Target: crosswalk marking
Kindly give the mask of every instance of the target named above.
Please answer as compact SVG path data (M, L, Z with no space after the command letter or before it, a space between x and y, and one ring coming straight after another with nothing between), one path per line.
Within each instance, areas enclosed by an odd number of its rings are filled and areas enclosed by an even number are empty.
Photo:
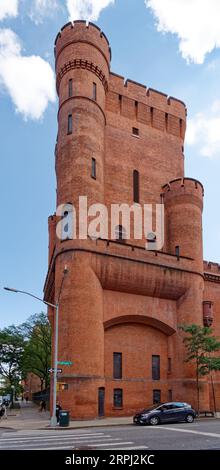
M94 445L98 444L99 446L99 442L101 442L105 441L104 445L108 444L108 440L110 442L114 441L114 443L118 443L116 442L121 440L118 438L113 438L106 436L102 438L93 438L84 440L74 439L69 440L68 438L65 442L65 445L68 446L79 444L80 445L89 443ZM26 448L34 447L34 442L31 442L27 443L11 443L8 447L7 445L7 449L21 448L25 447ZM46 443L42 443L42 448L46 448L44 447L48 445L46 444L52 444L52 442L48 443L44 442ZM54 442L54 444L57 448L59 447L59 443ZM0 447L1 450L5 447Z
M184 429L169 427L156 426L151 428L154 429L166 430L185 433L189 433L194 434L208 436L212 437L216 437L220 438L220 434L219 433L215 433L205 432L191 430L184 428Z
M53 440L57 439L72 438L78 438L80 439L85 437L94 436L101 436L105 434L103 433L90 433L86 434L78 434L80 435L72 434L68 434L68 436L46 436L46 440L55 439ZM45 438L45 436L35 436L33 437L20 437L8 438L0 439L0 444L3 442L15 441L18 442L19 440L22 441L44 440Z

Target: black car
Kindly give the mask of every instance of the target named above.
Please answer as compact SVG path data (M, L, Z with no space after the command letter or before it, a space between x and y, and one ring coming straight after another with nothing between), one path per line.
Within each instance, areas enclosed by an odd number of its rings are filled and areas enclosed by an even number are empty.
M176 422L184 421L191 424L196 416L196 411L189 404L181 402L170 402L165 404L156 405L148 409L145 409L139 413L134 416L133 420L134 424L138 424L143 425L148 424L153 425L157 425L161 423Z

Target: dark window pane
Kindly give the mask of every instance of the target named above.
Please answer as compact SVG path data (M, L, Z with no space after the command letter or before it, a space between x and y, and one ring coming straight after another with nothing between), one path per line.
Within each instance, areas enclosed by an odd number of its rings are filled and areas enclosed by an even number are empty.
M114 407L118 408L122 408L123 404L123 393L122 389L114 389Z
M92 175L91 173L92 178L96 179L96 159L92 158Z
M116 227L115 232L115 236L116 240L120 241L124 241L126 238L126 232L125 228L121 225L120 225Z
M172 401L172 390L168 390L168 401Z
M135 203L139 203L139 172L136 170L134 170L133 173L133 198Z
M153 404L157 404L161 403L161 390L153 390Z
M168 373L171 373L172 369L172 362L171 358L168 358Z
M69 97L72 97L73 93L73 86L72 88L73 81L71 78L69 81Z
M95 100L96 102L97 98L97 87L96 83L93 83L93 100Z
M122 377L122 353L116 353L114 351L113 356L113 378L116 379L121 379Z
M132 134L136 136L139 136L139 129L137 128L132 128Z
M72 132L72 114L69 114L68 117L68 134L71 134Z
M156 355L153 355L152 358L152 379L155 380L160 380L160 356Z

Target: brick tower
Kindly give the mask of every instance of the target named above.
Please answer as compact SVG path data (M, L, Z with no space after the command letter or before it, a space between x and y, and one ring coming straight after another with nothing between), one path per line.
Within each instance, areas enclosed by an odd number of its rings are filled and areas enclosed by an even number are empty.
M63 283L60 301L59 328L59 361L72 361L72 366L64 366L58 381L67 385L59 393L59 399L75 418L91 418L104 415L128 415L157 401L178 400L196 402L195 376L193 368L184 362L185 351L178 328L178 324L214 322L215 334L220 334L220 322L217 317L220 312L219 291L220 275L218 265L203 262L202 226L203 188L199 181L184 176L184 142L186 123L186 109L183 102L115 74L110 69L111 52L107 38L95 24L78 21L64 25L55 42L57 89L59 98L58 129L56 148L57 206L71 204L78 210L79 196L88 196L88 206L102 202L109 210L112 204L165 204L165 236L163 249L145 250L146 236L137 241L132 232L129 241L120 236L115 240L110 232L108 237L78 239L56 238L57 215L49 217L49 266L45 287L45 300L52 302L57 301L65 265L69 270ZM208 409L214 407L209 379L202 382L201 395L201 406ZM216 376L216 396L220 403L220 390ZM50 309L48 314L54 330L54 313ZM80 219L76 219L76 234L80 232ZM123 235L125 227L114 227Z

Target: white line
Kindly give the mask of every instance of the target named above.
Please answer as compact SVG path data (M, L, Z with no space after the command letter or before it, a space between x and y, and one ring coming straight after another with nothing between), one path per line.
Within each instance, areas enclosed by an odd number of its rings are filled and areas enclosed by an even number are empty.
M41 436L25 437L20 437L8 438L0 439L0 444L1 444L6 441L6 442L10 441L14 441L19 442L33 440L44 440L45 438L49 440L54 439L60 439L58 440L69 438L80 438L92 436L101 436L105 434L103 433L89 433L87 434L69 434L65 436L56 436L58 435L50 436Z
M66 445L70 445L75 444L79 445L83 444L87 445L88 441L90 443L94 442L94 445L99 445L99 442L102 442L103 440L112 441L117 441L121 439L117 438L113 438L106 436L102 438L94 438L83 440L76 439L66 440ZM12 443L8 445L10 446L4 447L0 447L1 450L5 449L8 450L16 448L16 449L25 447L28 448L34 447L34 443L32 442L27 443L27 442L22 444L16 445L16 443ZM42 444L42 448L46 449L47 442L46 444ZM54 445L56 445L56 448L58 448L60 444L55 442ZM47 444L52 444L52 442L51 442ZM37 444L39 445L39 441Z
M125 445L134 444L134 442L117 442L119 443L115 443L109 444L111 443L100 444L96 443L98 444L97 447L102 447L106 446L106 444L109 446L121 445ZM88 445L88 447L93 447L92 445Z
M205 432L189 430L187 429L183 429L167 427L157 426L155 426L151 428L154 429L159 429L163 430L175 431L185 433L189 433L201 435L207 436L220 438L220 434L214 433Z

